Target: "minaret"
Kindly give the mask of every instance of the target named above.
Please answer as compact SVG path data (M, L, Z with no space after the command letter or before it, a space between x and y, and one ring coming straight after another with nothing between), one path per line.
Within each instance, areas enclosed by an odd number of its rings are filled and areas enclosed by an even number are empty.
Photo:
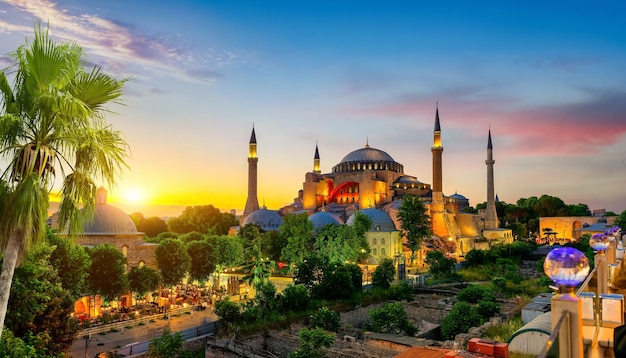
M321 174L320 165L320 159L317 142L316 144L315 153L314 158L313 173L317 174Z
M260 209L259 208L257 193L257 165L258 161L257 152L257 146L255 133L254 126L253 127L251 137L249 144L248 171L248 195L243 215L246 216L255 211Z
M499 227L499 225L495 203L494 177L493 168L495 161L493 158L493 150L490 128L488 134L487 155L487 159L485 162L487 166L487 199L485 215L484 228L487 229L494 229Z
M442 156L443 148L441 144L441 130L438 109L438 105L437 103L434 130L433 148L431 148L432 156L432 168L433 172L432 177L433 182L432 185L432 204L431 211L444 211L443 195L442 190Z

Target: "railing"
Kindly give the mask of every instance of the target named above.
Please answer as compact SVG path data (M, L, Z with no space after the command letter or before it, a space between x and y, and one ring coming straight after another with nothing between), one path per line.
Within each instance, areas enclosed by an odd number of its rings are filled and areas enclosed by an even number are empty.
M170 309L164 314L159 314L148 316L144 316L120 321L112 323L99 325L94 327L91 327L81 330L78 335L84 337L91 337L92 335L114 331L123 331L124 328L128 326L134 326L145 325L149 326L150 323L165 317L168 319L172 316L189 313L193 310L199 309L201 306L192 306Z
M540 358L545 358L552 347L557 337L562 324L567 318L569 321L569 312L563 312L557 323L553 329L553 330L546 344L541 352L537 357Z

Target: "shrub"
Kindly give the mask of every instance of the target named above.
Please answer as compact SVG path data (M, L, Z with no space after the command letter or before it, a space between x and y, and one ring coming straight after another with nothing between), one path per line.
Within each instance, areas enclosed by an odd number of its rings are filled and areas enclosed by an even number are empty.
M487 320L500 312L500 305L494 301L482 300L480 301L479 301L476 307L476 311L480 316L486 320Z
M389 299L393 300L397 300L399 301L405 299L411 302L412 298L412 293L413 289L407 282L403 281L396 285L393 285L389 288L388 293Z
M304 328L299 331L300 347L289 354L289 358L321 358L326 357L326 352L320 348L324 347L330 347L334 342L335 338L334 334L326 333L323 329L319 328L308 329Z
M506 280L504 277L496 276L491 279L491 282L495 290L502 293L506 291Z
M279 304L283 311L291 311L296 312L301 311L305 311L310 301L310 298L306 286L302 285L292 285L290 284L283 290L280 296L279 300Z
M385 289L389 288L391 283L395 277L395 267L392 260L387 258L382 260L379 265L375 270L372 275L372 282L374 287L380 287Z
M226 324L233 324L238 322L241 317L240 308L236 303L230 301L228 297L226 299L219 301L215 303L215 308L214 313Z
M460 291L457 297L458 300L470 303L477 303L480 301L495 301L495 298L491 289L486 286L475 284L476 285L471 285Z
M400 303L389 303L378 309L375 308L369 311L370 321L368 328L375 332L386 333L405 334L409 336L414 336L418 330L408 319L405 309Z
M468 252L467 252L465 256L465 260L468 266L471 267L481 265L483 265L485 260L485 255L483 250L479 250L473 249Z
M482 318L476 311L476 309L466 302L458 301L453 307L449 314L442 320L441 329L442 338L446 340L452 340L457 334L467 332L469 328L478 326L482 323Z
M337 332L340 327L340 314L335 311L330 309L327 307L322 307L317 312L312 315L311 320L311 327L319 327L329 331Z

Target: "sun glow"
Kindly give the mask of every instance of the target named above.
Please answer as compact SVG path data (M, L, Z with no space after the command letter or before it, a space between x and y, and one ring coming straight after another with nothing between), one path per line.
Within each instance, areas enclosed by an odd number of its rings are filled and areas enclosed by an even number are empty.
M146 198L146 194L144 190L137 188L126 188L122 193L121 198L125 203L130 204L139 204L144 202Z

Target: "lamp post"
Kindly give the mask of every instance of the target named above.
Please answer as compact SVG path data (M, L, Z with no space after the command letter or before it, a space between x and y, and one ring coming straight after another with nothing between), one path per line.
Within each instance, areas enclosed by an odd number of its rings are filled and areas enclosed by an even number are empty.
M608 236L609 242L609 246L607 250L607 257L608 263L615 263L616 261L617 241L616 239L620 228L614 227L605 232L604 235Z
M606 249L608 248L610 243L609 239L606 235L602 234L595 234L589 239L589 244L593 249L596 253L594 257L594 266L596 267L597 275L597 285L598 297L601 294L608 293L608 272L607 257L605 254Z
M551 251L547 256L544 263L544 273L553 280L558 287L558 292L551 298L551 322L552 330L555 330L563 314L568 314L568 317L559 328L559 356L563 358L583 358L582 309L581 299L574 294L574 288L583 281L589 273L589 262L583 253L571 247L559 247Z

